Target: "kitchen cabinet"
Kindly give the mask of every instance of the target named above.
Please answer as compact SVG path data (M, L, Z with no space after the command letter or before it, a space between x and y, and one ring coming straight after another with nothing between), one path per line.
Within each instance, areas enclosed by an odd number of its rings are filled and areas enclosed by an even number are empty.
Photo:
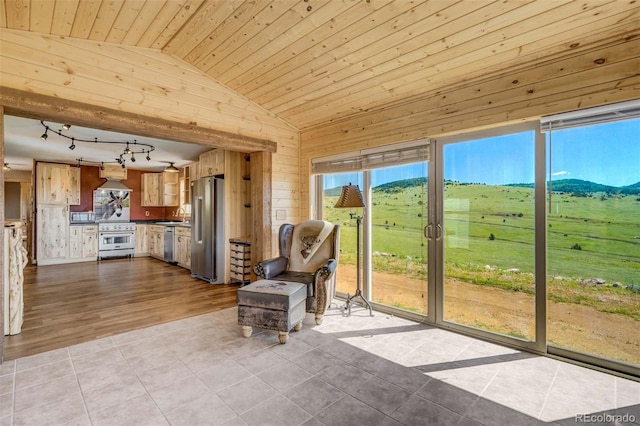
M179 206L179 173L175 172L163 172L161 175L161 183L163 190L163 206Z
M197 180L197 169L198 163L194 162L187 165L182 168L183 172L183 176L180 180L180 206L183 207L191 204L191 182Z
M141 206L177 206L179 202L179 174L174 172L163 172L161 173L143 173L141 180Z
M81 193L81 169L77 167L69 167L68 172L68 205L80 205Z
M36 226L37 234L37 261L38 265L43 265L60 263L68 258L68 240L69 230L68 205L46 204L39 204L37 211L37 222Z
M68 258L78 260L97 260L98 244L98 227L95 225L71 225L69 228L69 253Z
M148 236L148 244L149 254L154 257L163 260L164 258L164 226L156 225L149 225L147 230Z
M216 149L204 153L199 156L198 178L213 176L225 173L225 151L221 149Z
M101 168L99 172L99 177L101 178L119 180L127 180L127 168L124 168L120 165L108 164L104 164L103 169Z
M69 258L82 258L82 226L70 226L69 231Z
M82 258L88 258L91 260L97 259L98 249L98 225L86 225L82 227Z
M77 259L96 260L98 257L98 225L71 225L69 228L69 259Z
M141 176L141 206L161 206L163 199L163 189L161 185L161 173L143 173Z
M147 231L149 226L145 225L137 224L136 226L135 241L135 250L134 252L135 256L146 256L149 254L148 241L148 235Z
M43 204L68 206L69 173L70 165L62 164L48 163L38 162L36 169L36 190L37 202Z
M191 267L191 229L184 227L175 227L175 232L174 236L175 240L174 249L174 255L175 259L180 266L190 269Z

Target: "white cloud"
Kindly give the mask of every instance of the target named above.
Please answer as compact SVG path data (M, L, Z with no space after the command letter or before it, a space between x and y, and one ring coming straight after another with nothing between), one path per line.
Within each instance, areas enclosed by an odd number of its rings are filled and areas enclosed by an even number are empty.
M570 172L566 171L559 171L552 174L554 176L559 176L572 174Z

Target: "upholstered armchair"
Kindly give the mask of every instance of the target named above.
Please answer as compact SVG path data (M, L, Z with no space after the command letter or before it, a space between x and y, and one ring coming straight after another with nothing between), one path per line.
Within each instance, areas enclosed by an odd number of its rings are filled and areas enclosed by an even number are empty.
M315 320L318 325L322 323L324 313L329 306L335 294L336 269L338 264L339 246L339 226L322 220L307 220L296 225L288 224L281 225L279 232L279 257L261 261L254 266L254 271L260 279L276 280L303 283L307 285L306 312L315 313Z

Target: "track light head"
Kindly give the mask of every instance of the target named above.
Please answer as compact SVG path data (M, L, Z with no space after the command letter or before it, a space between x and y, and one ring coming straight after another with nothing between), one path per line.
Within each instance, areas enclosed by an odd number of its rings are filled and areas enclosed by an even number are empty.
M100 170L104 171L105 169L105 167L103 161L100 165Z
M70 124L63 124L62 127L63 130L69 130L71 126Z
M133 162L137 161L136 160L133 153L132 152L130 160Z
M73 139L72 137L72 142L70 146L69 147L70 150L74 150L76 148L75 143L74 137Z
M149 153L151 151L147 151L146 160L149 161L151 160Z
M42 141L46 141L48 137L47 131L48 133L48 127L46 131L45 129L45 133L42 134L40 138Z

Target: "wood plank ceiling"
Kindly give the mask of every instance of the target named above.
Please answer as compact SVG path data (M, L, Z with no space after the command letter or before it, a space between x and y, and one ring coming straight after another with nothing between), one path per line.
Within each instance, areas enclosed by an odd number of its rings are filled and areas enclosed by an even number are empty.
M461 87L473 80L494 76L506 70L539 64L562 55L638 36L640 2L633 0L394 0L34 0L0 0L0 27L157 49L178 57L284 119L299 129L304 130L391 105L400 105L450 87Z

